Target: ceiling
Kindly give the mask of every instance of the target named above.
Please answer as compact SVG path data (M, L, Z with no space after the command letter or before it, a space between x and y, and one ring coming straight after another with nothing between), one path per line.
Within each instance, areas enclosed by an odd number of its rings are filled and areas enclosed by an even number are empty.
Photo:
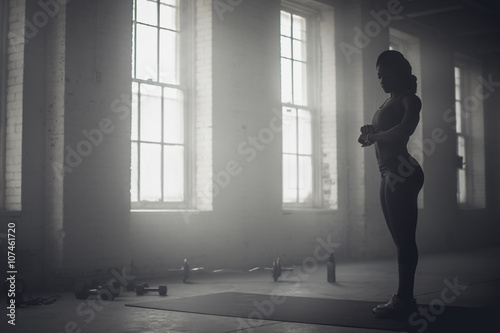
M445 38L473 48L479 53L500 53L500 1L496 0L399 0L403 9L399 15L393 18L394 24L403 24L411 26L415 29L425 30L429 33L434 34L439 38Z

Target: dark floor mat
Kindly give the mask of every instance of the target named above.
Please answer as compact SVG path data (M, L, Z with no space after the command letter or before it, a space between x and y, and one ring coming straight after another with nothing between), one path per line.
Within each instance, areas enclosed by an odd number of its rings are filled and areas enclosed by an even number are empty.
M412 315L410 320L402 321L377 318L372 314L371 309L376 306L378 302L301 297L277 296L229 292L220 293L157 301L129 304L127 306L153 309L242 318L239 322L244 323L253 328L265 320L363 328L382 329L394 331L427 332L465 332L480 331L480 327L491 329L493 324L499 325L493 319L499 312L492 309L461 308L447 306L443 308L436 307L431 309L427 306L420 306L420 313Z

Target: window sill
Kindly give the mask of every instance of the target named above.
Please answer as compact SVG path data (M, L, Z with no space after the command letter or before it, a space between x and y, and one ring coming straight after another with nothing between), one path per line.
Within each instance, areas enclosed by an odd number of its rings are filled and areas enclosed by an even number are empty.
M180 214L189 213L194 214L206 212L211 212L211 210L205 210L185 209L131 209L130 213L171 213L175 214L176 213Z
M316 208L301 208L299 207L295 208L287 207L282 209L282 211L284 215L295 214L334 214L338 212L338 209L334 209Z

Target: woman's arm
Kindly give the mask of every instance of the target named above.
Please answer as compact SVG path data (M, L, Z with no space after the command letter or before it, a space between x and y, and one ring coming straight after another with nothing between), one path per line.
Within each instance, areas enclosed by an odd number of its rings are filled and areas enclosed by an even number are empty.
M388 130L379 132L366 134L367 141L371 143L376 142L396 142L412 135L418 124L420 118L421 102L420 98L415 95L407 95L401 100L404 111L403 119L400 123Z

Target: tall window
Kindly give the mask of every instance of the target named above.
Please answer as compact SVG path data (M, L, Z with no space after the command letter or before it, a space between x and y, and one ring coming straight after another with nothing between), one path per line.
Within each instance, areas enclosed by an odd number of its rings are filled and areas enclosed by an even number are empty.
M456 65L454 69L455 81L455 112L456 122L457 144L457 202L464 205L467 201L467 147L467 142L468 140L466 135L467 129L467 122L463 121L465 115L463 107L464 103L463 98L464 98L465 78L464 68Z
M179 208L187 205L188 177L186 172L188 165L187 153L188 147L186 138L188 133L186 110L187 88L189 81L189 72L187 62L188 57L183 56L186 52L183 40L183 24L186 1L172 0L135 0L133 16L133 43L132 84L133 102L132 106L131 149L132 162L131 169L131 194L132 208Z
M315 144L313 136L315 131L314 97L312 91L313 85L311 84L314 71L312 67L312 48L308 26L308 19L304 16L283 10L281 14L281 96L283 119L283 201L286 206L312 206L315 200L314 193L316 184L314 180L315 174L314 166L315 150Z
M485 178L484 174L485 167L484 144L484 118L483 101L490 96L484 93L484 90L481 90L482 84L480 77L482 73L480 63L473 59L463 56L464 57L457 57L454 69L455 93L455 124L457 143L456 149L457 157L457 202L461 208L484 208L486 200L485 195Z
M338 209L338 189L337 158L338 154L337 131L337 112L335 43L332 39L334 35L334 8L328 5L316 4L305 5L290 1L283 1L280 21L281 69L281 95L283 126L282 137L282 165L283 180L282 197L284 209L316 209L333 210Z

